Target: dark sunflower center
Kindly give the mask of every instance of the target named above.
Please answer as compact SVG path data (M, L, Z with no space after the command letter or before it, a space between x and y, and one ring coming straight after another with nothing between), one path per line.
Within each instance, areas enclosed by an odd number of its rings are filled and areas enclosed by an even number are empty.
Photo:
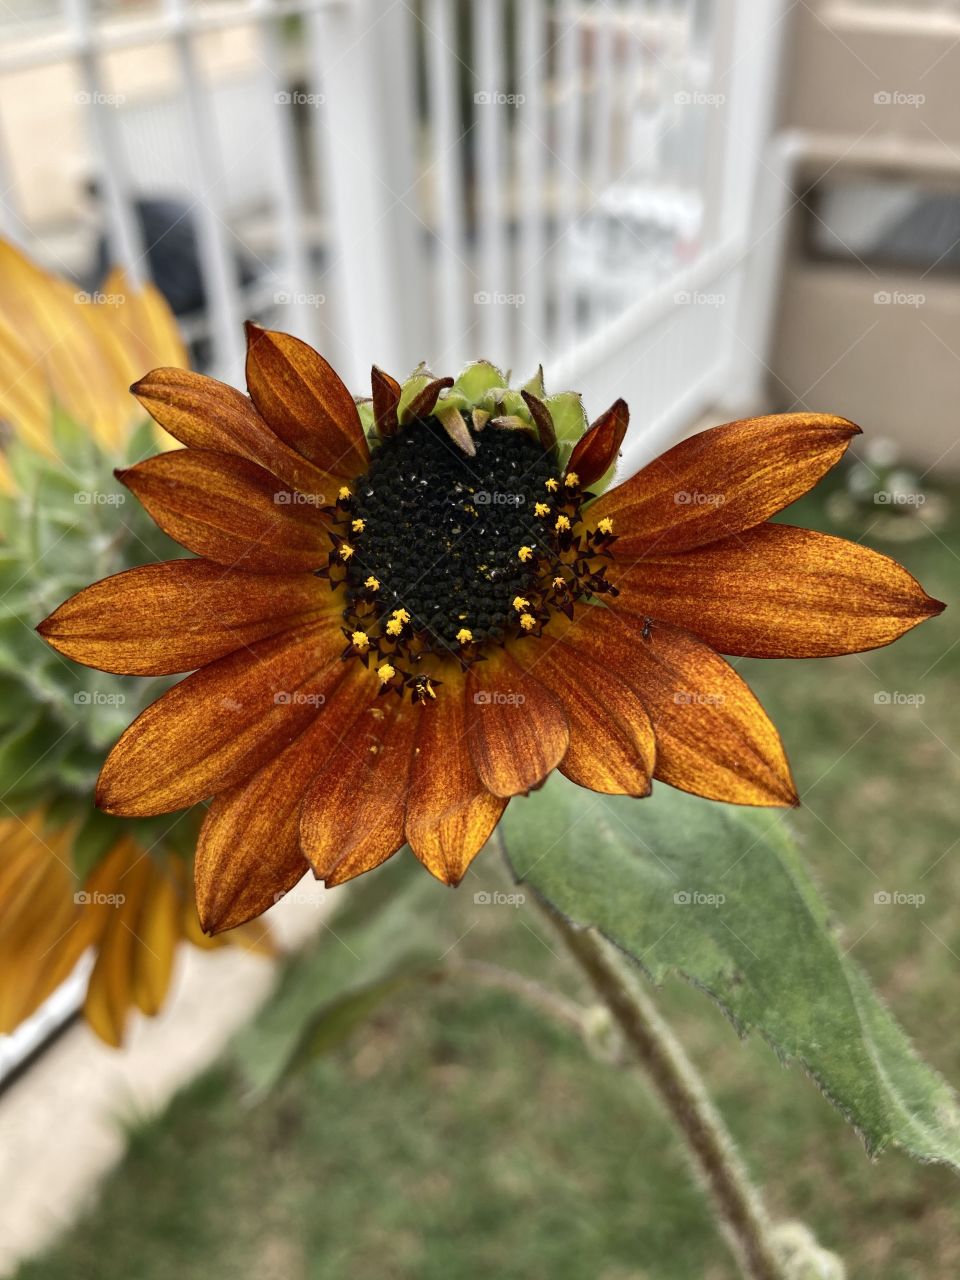
M546 495L545 483L556 472L538 440L524 430L487 429L474 437L477 455L468 458L451 440L437 419L430 418L410 424L376 450L369 471L356 485L350 514L363 525L347 567L347 592L369 600L371 579L377 583L376 603L385 617L400 607L410 614L410 625L439 647L455 649L466 629L476 643L503 638L516 600L532 591L538 579L537 557L546 552L544 521L534 513ZM517 550L528 545L537 555L521 561Z

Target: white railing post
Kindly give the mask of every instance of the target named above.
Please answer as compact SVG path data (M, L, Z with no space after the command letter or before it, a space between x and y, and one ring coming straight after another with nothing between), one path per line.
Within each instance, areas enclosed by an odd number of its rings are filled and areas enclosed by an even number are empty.
M186 22L187 0L164 0L171 29L170 39L174 49L182 90L188 130L194 144L185 148L192 213L197 212L194 219L215 355L215 370L228 381L242 384L244 363L243 336L239 325L240 311L235 267L226 240L218 185L222 177L212 113L204 91L192 33Z
M141 234L133 206L133 193L126 184L126 168L123 147L119 134L116 109L104 87L100 64L100 56L92 14L92 0L66 0L65 16L79 48L79 63L89 115L91 140L98 165L93 175L105 204L109 244L113 260L126 268L133 284L138 286L149 274L149 264L144 253Z
M474 313L468 298L474 290L473 275L468 260L465 223L465 138L461 131L460 63L451 51L457 49L456 0L424 0L424 31L428 110L430 118L431 151L429 156L431 188L435 195L432 211L435 233L437 318L439 333L436 354L438 368L464 364L470 357L468 344L474 324Z
M344 283L341 316L337 327L344 356L342 374L354 391L367 388L371 363L378 363L399 378L407 375L403 327L416 308L425 306L425 290L404 299L400 291L395 248L389 233L396 200L386 175L385 153L391 145L401 145L387 134L390 107L381 108L378 78L385 53L376 34L377 8L370 0L352 0L351 4L316 13L309 22L309 52L314 78L325 86L325 113L319 122L325 133L321 154L332 222L330 241L335 273Z
M519 108L517 145L515 151L517 200L519 225L517 283L524 300L519 312L520 329L519 358L526 377L545 358L547 337L546 292L547 251L546 224L547 209L546 164L548 143L545 86L547 75L546 9L543 0L524 0L521 10L518 39L519 89L524 99Z
M310 302L308 249L302 219L303 199L296 152L295 118L298 104L293 101L286 74L287 63L280 19L273 13L271 0L255 0L263 67L264 110L270 122L270 160L275 172L275 193L279 235L280 276L283 287L275 292L274 301L279 305L285 302L282 326L307 341L315 339L316 309Z

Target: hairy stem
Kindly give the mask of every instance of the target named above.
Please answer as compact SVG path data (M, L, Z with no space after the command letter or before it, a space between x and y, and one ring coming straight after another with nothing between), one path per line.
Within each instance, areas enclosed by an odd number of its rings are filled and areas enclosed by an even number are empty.
M751 1280L783 1280L784 1271L771 1238L771 1225L759 1196L749 1178L726 1125L708 1097L702 1080L683 1048L644 991L629 977L609 946L592 930L576 928L539 897L539 904L615 1020L633 1052L645 1068L661 1100L681 1132L691 1158L712 1199L720 1223L744 1275Z
M520 973L495 964L479 960L458 961L451 968L454 976L469 976L481 985L509 992L559 1022L571 1027L583 1036L586 1029L588 1010L538 982Z

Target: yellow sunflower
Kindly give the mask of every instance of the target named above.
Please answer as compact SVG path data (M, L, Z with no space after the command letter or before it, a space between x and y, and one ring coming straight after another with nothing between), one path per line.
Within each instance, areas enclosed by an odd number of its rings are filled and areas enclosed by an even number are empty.
M210 940L201 930L184 859L171 856L154 857L127 832L119 837L82 883L71 867L71 833L66 827L44 836L44 814L34 813L0 822L0 1034L14 1031L70 974L87 951L94 957L82 1011L88 1023L104 1042L118 1047L123 1041L129 1014L134 1007L147 1016L155 1016L163 1006L170 988L177 944L185 939L203 948L230 940L269 954L271 947L261 929Z
M193 673L148 707L119 739L100 773L97 803L111 814L144 815L173 811L212 797L195 856L198 900L203 927L214 932L257 916L301 876L306 862L330 886L378 866L406 842L434 876L455 885L486 841L511 797L537 787L554 767L594 791L644 796L654 778L703 796L750 805L792 805L797 797L778 734L757 700L721 654L798 657L846 653L886 644L942 608L894 561L860 546L768 520L811 487L841 457L858 428L840 417L802 413L735 422L689 438L603 496L594 496L616 459L627 425L627 406L619 400L586 431L577 396L546 396L539 376L518 393L482 361L454 380L419 371L404 386L375 368L372 402L358 405L331 367L304 342L250 325L247 368L249 394L178 369L157 369L132 388L157 422L188 447L141 462L120 475L163 530L199 558L143 566L99 582L66 602L39 627L50 644L76 661L121 674Z
M86 1018L105 1041L120 1043L129 1009L157 1013L167 992L175 949L181 940L208 947L189 888L192 847L196 819L188 819L176 834L155 825L92 816L90 798L103 748L129 720L122 693L102 685L90 689L89 674L49 653L33 633L38 603L54 604L80 564L89 565L92 546L117 569L142 557L149 534L130 519L98 539L88 517L118 508L91 505L91 499L107 497L111 467L128 454L134 429L146 416L127 391L130 379L148 363L186 364L186 356L171 313L155 288L133 289L121 272L113 273L99 294L90 296L47 273L0 240L0 417L6 429L0 465L0 598L0 1032L10 1032L45 1000L88 951L93 958L85 1006ZM268 948L263 928L224 940Z
M118 450L142 417L128 393L129 382L147 366L157 363L186 366L189 362L173 316L161 294L151 285L133 289L123 270L113 270L99 293L89 294L45 271L8 242L0 239L0 417L24 443L53 457L51 422L54 403L74 421L84 425L96 441L109 450ZM0 473L10 488L9 474L4 466Z

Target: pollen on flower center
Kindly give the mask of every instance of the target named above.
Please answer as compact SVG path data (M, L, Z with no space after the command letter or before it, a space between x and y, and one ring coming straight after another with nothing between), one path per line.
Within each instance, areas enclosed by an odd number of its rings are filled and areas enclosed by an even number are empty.
M345 588L344 634L350 642L344 652L372 665L385 691L408 689L415 702L435 699L434 686L443 682L430 658L454 659L467 666L489 645L540 635L555 608L569 615L578 597L610 591L598 562L611 539L582 525L579 484L562 477L555 458L530 431L489 426L472 434L475 453L471 457L453 441L440 421L430 416L408 424L375 448L369 470L341 494L333 516L332 549L325 574ZM551 521L543 520L545 490L555 495Z
M373 603L385 617L385 628L397 635L396 620L423 634L431 647L455 649L463 632L469 630L473 644L504 638L514 597L525 594L538 576L536 565L518 561L518 547L543 543L544 529L532 512L553 469L540 443L527 432L490 429L476 435L476 456L468 457L454 445L440 423L431 418L412 423L376 450L368 474L354 483L350 517L352 555L347 572L348 589L367 596L366 580L373 578L380 584ZM362 523L362 537L354 534Z

